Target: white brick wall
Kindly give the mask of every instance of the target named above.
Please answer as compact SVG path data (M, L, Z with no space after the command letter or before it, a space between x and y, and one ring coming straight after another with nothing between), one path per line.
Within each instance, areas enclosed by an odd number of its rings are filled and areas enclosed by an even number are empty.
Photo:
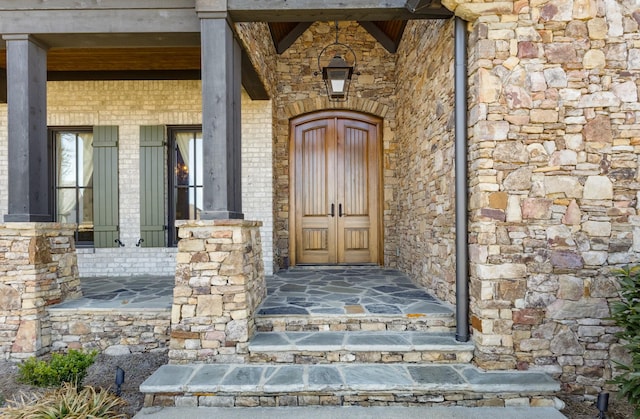
M80 82L48 82L48 126L76 126L117 125L119 129L119 195L120 238L126 247L117 249L80 249L78 253L80 272L83 276L142 274L172 274L175 249L147 249L134 247L140 235L139 162L139 126L144 125L188 125L201 124L201 86L199 81L84 81ZM264 254L265 270L269 275L273 268L273 255L272 166L271 101L252 102L243 91L242 102L243 120L243 181L243 208L246 219L263 221L262 239ZM7 141L7 104L0 104L0 223L8 208Z
M242 171L243 211L247 220L260 220L264 223L261 229L261 236L263 256L265 263L265 274L270 276L273 272L273 193L272 134L272 110L271 101L251 101L243 94L242 113Z

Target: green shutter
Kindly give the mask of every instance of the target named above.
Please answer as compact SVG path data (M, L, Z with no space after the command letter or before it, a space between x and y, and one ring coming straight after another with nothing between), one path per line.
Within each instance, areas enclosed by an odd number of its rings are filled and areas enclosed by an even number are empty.
M94 200L94 246L102 248L119 246L114 240L119 239L118 224L118 206L119 202L118 189L118 126L97 126L93 128L94 137L93 141L94 165L94 182L93 186Z
M163 126L140 126L140 194L141 203L140 218L142 247L166 247L166 235L165 226L166 222L165 209L165 182L164 178L165 156L165 145L164 141L165 131Z

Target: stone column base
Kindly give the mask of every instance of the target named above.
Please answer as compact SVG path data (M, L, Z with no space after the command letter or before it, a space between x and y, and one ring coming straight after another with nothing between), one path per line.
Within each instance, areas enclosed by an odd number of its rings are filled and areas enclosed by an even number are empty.
M179 229L179 237L174 294L171 319L171 332L169 358L170 363L209 362L247 362L247 344L255 331L254 317L257 308L266 296L266 287L259 230L261 222L238 220L194 220L177 222Z
M46 316L45 306L81 296L80 280L78 276L73 224L12 222L0 225L0 315L5 319L0 326L0 357L20 359L40 355L49 351L51 340L51 329Z

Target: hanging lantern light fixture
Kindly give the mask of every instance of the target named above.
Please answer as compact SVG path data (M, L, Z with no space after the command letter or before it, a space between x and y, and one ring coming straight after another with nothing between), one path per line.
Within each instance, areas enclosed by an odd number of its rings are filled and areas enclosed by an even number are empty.
M326 87L328 97L330 101L341 102L347 101L349 89L356 64L356 56L351 47L338 41L338 34L339 28L337 20L335 24L336 35L335 42L324 47L318 57L318 67L319 71L314 73L316 75L321 74ZM333 52L334 56L329 62L327 66L323 66L320 64L327 52ZM349 65L347 60L351 54L353 61L353 65ZM344 58L340 53L344 52Z

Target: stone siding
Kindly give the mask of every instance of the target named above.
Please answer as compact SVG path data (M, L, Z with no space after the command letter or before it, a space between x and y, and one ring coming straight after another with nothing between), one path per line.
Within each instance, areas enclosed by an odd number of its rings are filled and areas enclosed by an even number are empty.
M58 303L81 295L76 262L76 257L73 236L73 225L50 223L12 223L8 226L0 225L0 358L7 359L11 358L18 359L42 354L48 351L51 343L51 330L45 310L46 306Z
M429 21L413 21L408 24L397 56L397 113L398 124L397 166L403 169L398 171L395 227L398 246L398 268L407 273L416 282L433 292L442 300L455 304L455 250L454 101L454 63L453 20L433 20Z
M126 247L91 251L81 251L78 256L81 276L123 275L140 274L173 275L175 249L148 249L135 247L140 236L139 127L143 125L201 125L201 81L82 81L77 82L51 82L47 84L48 110L48 125L60 127L106 125L117 125L119 130L119 216L120 238ZM242 100L243 118L243 133L246 137L243 147L243 205L247 210L244 218L260 220L265 227L263 241L267 244L264 263L270 273L273 264L271 251L273 218L269 179L256 178L256 173L268 174L271 169L271 106L269 101L252 101L243 90ZM8 208L7 185L7 104L0 104L0 223Z
M61 309L53 307L47 310L51 327L51 351L65 351L69 349L98 350L102 352L113 347L126 347L131 353L139 353L157 350L164 350L168 347L170 323L170 309L148 309L140 310L124 309L120 310L106 309Z
M266 296L266 284L262 262L259 222L232 220L180 221L176 275L176 282L171 317L171 336L169 358L171 363L206 362L246 362L248 342L256 330L254 318L258 307Z
M550 407L560 408L564 403L550 394L531 397L517 393L477 393L471 392L449 391L443 395L441 391L435 391L431 394L422 392L418 393L403 392L402 394L394 394L363 390L357 393L336 395L330 392L320 392L306 393L258 394L228 395L187 393L178 395L174 393L154 393L145 395L145 407L157 406L196 407L285 407L308 406L361 406L365 407L386 406L443 407Z
M613 374L612 361L623 354L614 336L616 329L608 319L610 301L617 297L617 282L610 268L638 261L638 212L640 137L640 105L637 98L640 81L640 12L636 1L553 1L451 4L458 14L472 19L469 49L470 118L469 147L471 313L477 365L491 369L517 368L548 371L562 380L565 390L593 393L601 391Z

